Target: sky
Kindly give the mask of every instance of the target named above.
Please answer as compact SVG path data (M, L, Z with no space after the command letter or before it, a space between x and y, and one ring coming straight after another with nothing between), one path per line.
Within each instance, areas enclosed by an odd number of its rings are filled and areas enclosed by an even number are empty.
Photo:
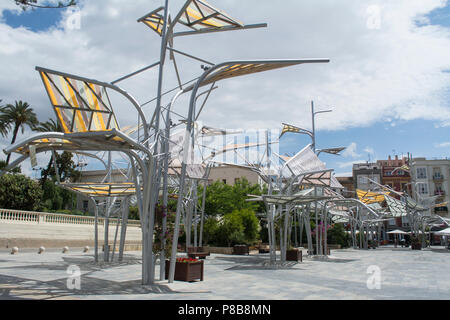
M175 48L198 56L215 63L234 59L295 58L330 58L329 64L304 65L223 81L211 96L201 117L202 122L210 126L231 129L281 129L283 122L311 130L311 100L317 110L332 109L331 113L317 114L316 119L316 139L318 148L347 147L341 156L321 155L321 159L340 176L350 175L353 163L385 159L389 156L411 154L415 157L450 158L450 0L340 0L285 0L281 7L268 0L209 0L210 4L220 8L231 16L248 24L266 22L269 28L179 38L175 39ZM157 61L159 57L159 36L143 25L136 22L138 18L164 4L162 0L141 0L129 1L113 0L79 1L78 9L42 9L22 11L11 1L0 2L0 98L5 104L18 100L27 101L36 111L41 122L53 116L45 91L34 67L41 66L100 80L110 81ZM157 71L152 70L119 84L143 104L156 94ZM293 155L311 142L308 136L289 133L280 140L279 153ZM201 74L200 64L178 56L182 79L187 81ZM122 126L134 124L137 115L117 97L115 110ZM170 61L166 66L165 89L172 89L177 83ZM188 97L182 97L175 108L178 113L185 113ZM170 10L177 13L183 0L171 0ZM144 106L144 111L150 116L155 103ZM40 155L37 162L45 164L50 155ZM8 137L0 140L2 149L9 144ZM22 167L25 172L32 173L27 161Z

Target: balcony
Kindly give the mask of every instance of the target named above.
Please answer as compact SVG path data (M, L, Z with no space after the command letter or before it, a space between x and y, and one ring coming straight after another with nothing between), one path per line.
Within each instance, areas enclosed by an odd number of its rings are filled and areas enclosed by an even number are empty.
M440 196L441 197L445 196L445 191L441 190L436 190L435 193L436 196Z
M444 180L443 175L439 174L434 174L433 177L433 181L442 181Z

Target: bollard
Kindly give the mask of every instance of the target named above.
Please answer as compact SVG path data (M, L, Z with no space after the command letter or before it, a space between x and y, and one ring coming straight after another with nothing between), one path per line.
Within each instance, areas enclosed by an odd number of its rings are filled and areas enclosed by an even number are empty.
M11 254L17 254L19 250L18 247L13 247L11 251Z
M67 253L69 251L69 247L67 246L66 245L63 249L62 253Z
M38 254L41 254L45 252L45 247L41 246L38 250Z
M83 252L86 253L88 252L90 248L88 247L90 246L85 246Z

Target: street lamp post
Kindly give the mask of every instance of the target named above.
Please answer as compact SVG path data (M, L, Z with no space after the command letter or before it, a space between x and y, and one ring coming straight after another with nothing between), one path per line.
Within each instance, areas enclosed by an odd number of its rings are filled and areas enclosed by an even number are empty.
M338 148L326 149L316 150L315 122L315 117L317 114L326 113L332 112L332 110L327 110L315 111L314 102L315 101L311 101L311 107L312 127L311 131L306 129L300 128L296 128L296 133L305 134L309 135L312 140L312 149L314 153L318 156L321 152L337 155L346 148L342 148L344 147ZM316 231L318 231L318 218L317 201L314 201L315 221L316 227ZM319 239L316 233L316 252L318 255L319 249ZM317 197L317 187L314 187L314 196Z

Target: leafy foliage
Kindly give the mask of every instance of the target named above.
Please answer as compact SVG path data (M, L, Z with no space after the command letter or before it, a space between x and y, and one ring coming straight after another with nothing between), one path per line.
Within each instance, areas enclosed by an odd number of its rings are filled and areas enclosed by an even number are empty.
M7 166L7 164L5 160L0 160L0 170L4 170ZM21 167L19 166L15 167L14 169L10 170L12 173L21 173Z
M30 7L35 8L51 9L64 8L74 6L77 4L76 0L58 1L59 2L55 5L48 4L46 5L40 5L37 0L12 0L14 1L16 5L20 6L23 10L25 10Z
M233 186L225 184L221 181L217 181L207 187L206 192L205 213L210 216L216 215L223 216L236 210L246 209L250 209L256 212L263 212L265 208L263 203L249 202L246 201L248 194L259 195L266 192L257 184L253 185L249 183L247 179L244 178L237 181ZM199 187L198 193L201 194L203 187Z
M42 205L44 208L44 210L65 210L73 208L75 205L74 201L76 198L73 193L60 187L56 185L53 181L47 180L42 185L43 194L42 201Z
M129 209L128 219L133 220L140 220L140 218L139 214L138 207L134 206L130 206Z
M80 171L76 169L77 167L73 160L73 154L69 152L65 151L61 154L56 153L56 163L58 170L60 176L61 182L67 181L69 180L73 182L77 181L81 175ZM40 183L44 184L48 176L52 176L55 181L56 179L56 172L54 166L48 166L47 168L42 170L41 173L42 178Z
M236 210L231 213L224 215L220 221L214 217L209 217L204 224L204 242L209 244L221 246L227 246L229 247L238 244L252 244L256 242L259 236L260 227L259 222L253 210L249 209L242 209L240 210Z
M345 231L345 227L341 224L334 224L333 227L328 230L327 231L328 244L334 244L341 245L342 249L350 246L350 236Z
M34 211L40 209L41 200L43 193L39 183L21 174L6 174L0 177L0 207L8 209L23 210Z
M4 107L0 108L0 122L9 130L13 126L13 134L11 144L15 143L19 131L20 129L23 135L26 126L32 129L39 123L37 117L35 113L31 107L27 102L17 101L13 104L8 104ZM6 161L7 164L9 164L11 154L8 154Z

